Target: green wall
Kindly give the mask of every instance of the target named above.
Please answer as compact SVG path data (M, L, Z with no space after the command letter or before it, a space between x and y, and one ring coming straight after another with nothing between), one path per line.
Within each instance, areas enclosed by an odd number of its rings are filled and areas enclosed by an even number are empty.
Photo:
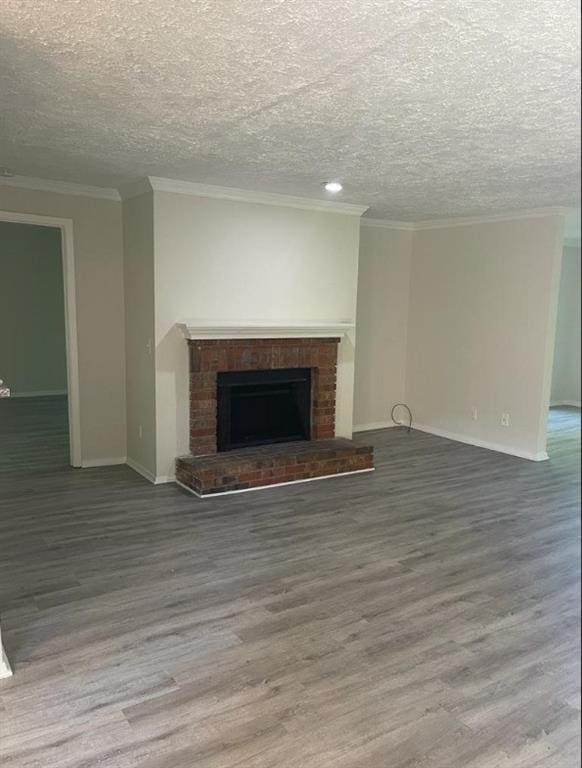
M22 224L0 222L0 377L16 396L24 394L65 392L67 387L63 281L60 236L59 229Z
M581 395L581 329L580 325L581 311L581 248L565 246L563 254L555 345L551 400L552 404L561 404L580 405Z

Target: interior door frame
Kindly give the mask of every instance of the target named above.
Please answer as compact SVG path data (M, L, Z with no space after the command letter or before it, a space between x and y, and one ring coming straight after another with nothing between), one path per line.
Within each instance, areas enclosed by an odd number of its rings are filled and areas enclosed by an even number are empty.
M70 461L72 467L82 467L80 408L80 395L78 349L76 291L74 251L73 219L58 218L41 215L0 210L0 221L5 222L35 225L59 229L61 233L61 252L63 275L66 350Z

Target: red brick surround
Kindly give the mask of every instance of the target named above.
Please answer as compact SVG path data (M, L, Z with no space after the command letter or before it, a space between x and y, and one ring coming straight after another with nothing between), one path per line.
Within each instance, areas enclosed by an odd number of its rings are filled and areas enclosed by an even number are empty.
M193 456L217 453L217 376L218 372L304 367L312 369L312 440L333 438L335 430L335 417L338 338L301 338L297 339L257 339L189 340L190 372L190 448Z

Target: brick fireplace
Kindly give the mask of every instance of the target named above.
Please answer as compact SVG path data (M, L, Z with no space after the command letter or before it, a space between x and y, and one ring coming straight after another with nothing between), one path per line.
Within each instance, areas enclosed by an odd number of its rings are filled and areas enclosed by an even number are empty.
M337 370L339 336L297 338L226 338L188 339L190 390L190 455L176 460L176 481L200 496L246 490L253 488L373 469L373 453L370 447L357 445L350 440L335 438ZM219 450L226 442L219 439L219 383L226 373L271 371L288 372L308 371L311 393L309 432L305 439L279 443L275 437L272 445L255 445L228 450ZM287 375L271 377L287 380Z
M339 338L305 338L301 339L257 339L189 340L190 376L190 450L193 455L217 453L217 377L219 372L250 371L301 368L310 368L312 372L312 426L311 439L333 438L335 421L337 353Z

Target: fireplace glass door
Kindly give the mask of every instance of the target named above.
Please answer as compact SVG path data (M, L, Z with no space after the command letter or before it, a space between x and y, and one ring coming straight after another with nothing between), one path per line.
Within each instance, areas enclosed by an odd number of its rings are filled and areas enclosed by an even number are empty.
M299 440L309 440L311 436L311 369L307 368L285 369L218 373L218 451L224 451L243 447Z

